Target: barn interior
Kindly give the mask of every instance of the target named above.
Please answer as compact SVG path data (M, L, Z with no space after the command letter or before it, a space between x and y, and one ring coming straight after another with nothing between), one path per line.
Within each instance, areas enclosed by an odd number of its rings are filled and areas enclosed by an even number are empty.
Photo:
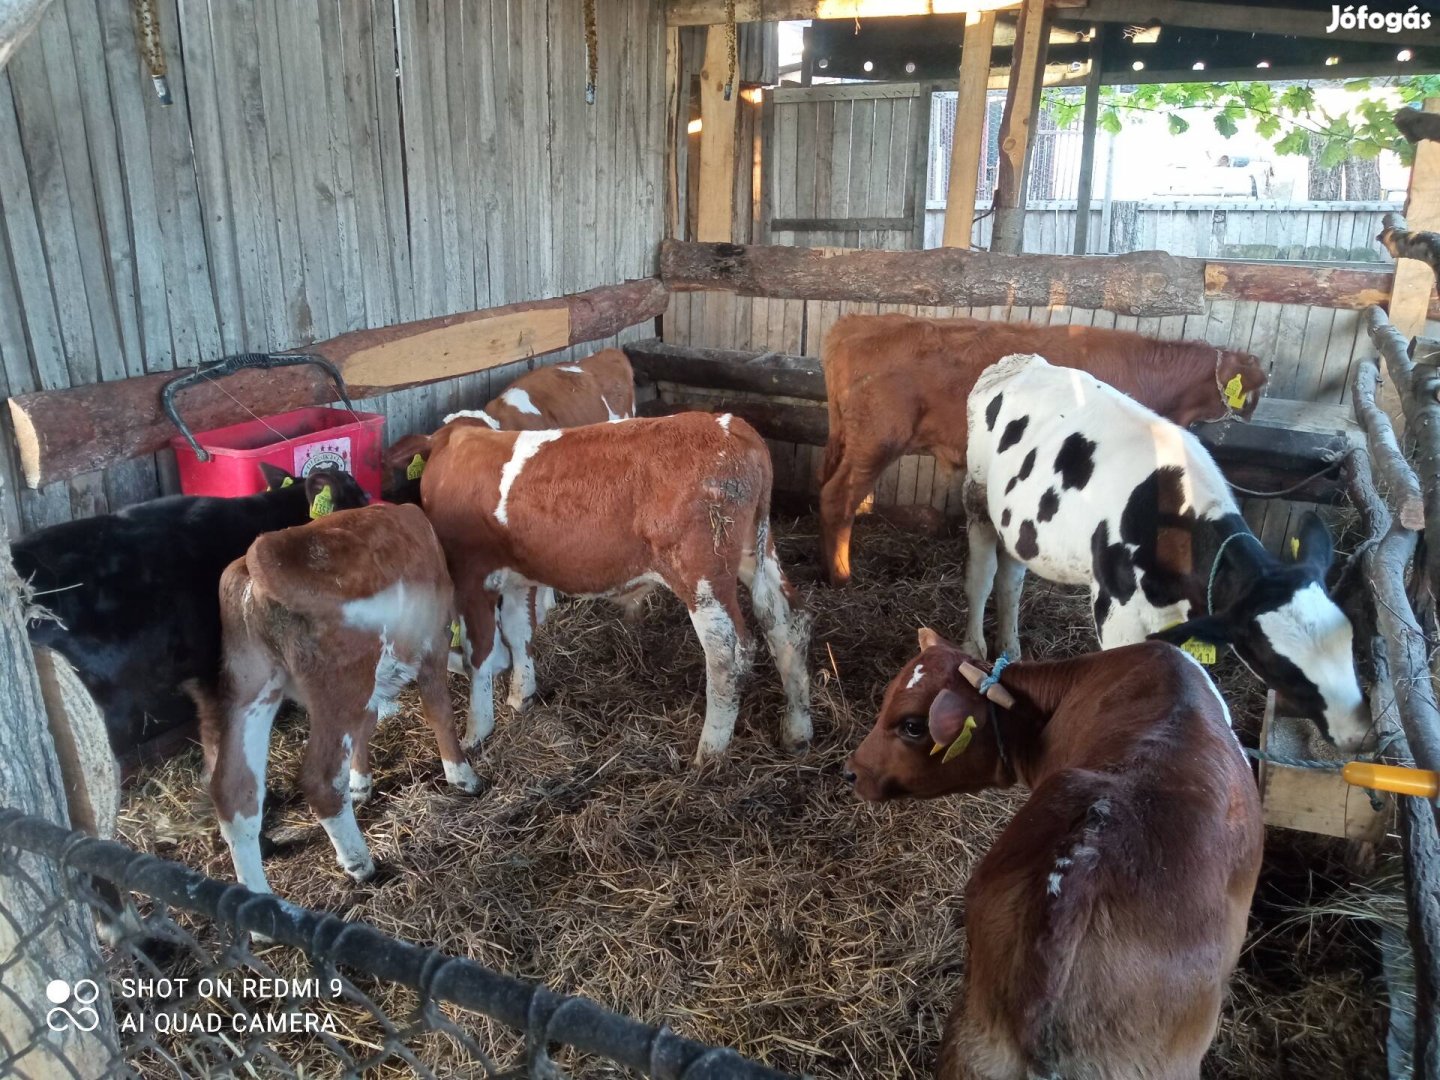
M237 354L305 353L334 363L358 408L384 416L386 441L437 428L448 411L482 405L527 371L619 345L631 356L644 415L699 409L743 416L766 438L774 465L781 559L814 611L815 747L795 761L774 742L783 702L767 659L750 679L730 762L698 774L688 761L705 703L705 662L678 601L656 595L633 625L598 600L564 603L537 638L541 700L522 717L499 705L496 733L474 760L489 790L469 801L447 790L413 698L376 736L376 796L358 817L383 874L361 887L346 880L295 786L306 718L289 712L271 748L281 827L268 873L280 896L736 1051L785 1075L932 1076L943 1023L965 978L965 878L1025 797L1019 792L875 808L856 801L838 774L924 624L957 635L964 622L961 479L924 454L904 456L883 473L857 529L855 586L823 585L814 512L827 425L820 343L839 316L888 312L1125 329L1252 352L1270 364L1270 383L1252 424L1226 421L1198 432L1240 493L1247 523L1270 551L1284 550L1308 510L1319 507L1373 599L1356 644L1389 761L1436 770L1440 727L1426 649L1435 638L1423 526L1436 501L1427 389L1440 332L1434 270L1411 239L1440 228L1440 143L1418 143L1402 222L1383 201L1247 206L1178 199L1154 215L1096 185L1101 88L1160 82L1400 78L1440 72L1434 33L1328 27L1330 6L1193 0L552 0L548 3L261 1L249 7L146 0L127 6L51 0L24 38L0 41L0 387L5 394L0 516L11 538L180 490L162 387L199 365ZM1263 764L1267 866L1205 1077L1440 1075L1440 915L1434 799L1367 793L1325 772ZM174 729L131 752L117 835L134 849L231 880L189 729ZM200 382L178 399L196 432L338 399L325 372L290 366ZM1075 198L1036 198L1029 179L1047 87L1083 93ZM1020 622L1027 655L1060 659L1096 648L1084 594L1032 579ZM1216 667L1242 743L1282 757L1309 757L1314 747L1239 662ZM419 999L412 987L355 975L377 1009L335 1002L349 1049L385 1046ZM0 805L68 821L30 752L0 759ZM157 953L155 971L200 975L233 928L171 904L171 916L203 948ZM432 1025L405 1029L411 1051L440 1076L472 1064L465 1042ZM326 1076L332 1049L322 1038L270 1040L291 1072ZM502 1057L526 1053L526 1033L468 1012L455 1022ZM1221 234L1289 245L1293 257L1254 261L1202 245ZM166 1075L182 1040L142 1045L131 1061L143 1075ZM935 169L937 93L956 90L943 170ZM281 945L257 951L274 971L300 978L312 958ZM807 19L798 67L781 64L777 27ZM5 609L17 670L31 670L19 599ZM619 1076L618 1065L556 1049L571 1076ZM215 1047L193 1045L196 1076L224 1067ZM38 688L12 715L46 718ZM419 1072L398 1055L366 1075ZM984 91L1006 91L995 116Z

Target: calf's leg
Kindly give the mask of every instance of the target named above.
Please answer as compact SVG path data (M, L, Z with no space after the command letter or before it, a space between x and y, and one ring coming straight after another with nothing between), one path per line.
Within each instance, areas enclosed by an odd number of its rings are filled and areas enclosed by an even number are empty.
M828 472L820 493L820 521L823 558L829 583L833 586L844 586L851 578L850 545L855 515L860 505L872 490L876 479L895 456L886 447L859 447L844 445L835 452L837 459ZM832 446L826 446L827 466L831 458Z
M812 619L796 591L786 579L775 551L768 521L762 520L757 529L756 551L743 561L740 578L751 593L754 610L780 674L787 698L787 711L783 731L784 744L789 752L800 753L808 749L813 733L810 712L810 693L807 658Z
M445 660L448 656L448 641L443 641L433 653L422 659L416 678L425 719L436 739L447 782L460 791L469 794L478 794L482 789L481 782L466 759L457 737L447 681Z
M460 744L466 750L473 750L490 734L494 726L494 710L493 689L495 675L508 666L509 658L502 638L498 616L498 596L488 590L477 588L468 591L461 601L463 646L468 653L471 675L471 692L466 730Z
M220 831L229 848L238 881L254 892L270 892L261 862L260 839L271 728L284 694L285 674L271 658L257 650L244 652L227 658L219 723L202 728L206 759L213 762L209 786L218 817Z
M705 654L707 674L707 703L705 719L695 757L696 765L722 757L728 748L738 716L741 679L748 667L751 649L739 608L734 579L710 580L701 577L695 584L689 609L692 622Z
M966 568L967 625L961 650L979 659L985 659L987 655L984 632L984 612L995 580L998 564L998 536L988 517L973 510L971 498L966 497L968 548ZM971 488L967 484L967 496Z
M507 592L501 596L499 607L501 634L510 656L510 674L507 704L517 712L523 711L536 692L536 681L531 642L537 621L535 617L538 588Z
M375 874L375 866L355 818L347 769L357 746L375 726L375 712L341 692L337 699L333 692L329 697L308 693L310 731L302 763L301 787L310 806L328 835L335 850L338 864L347 875L358 882L367 880Z
M997 625L997 641L1002 652L1012 660L1020 660L1019 623L1019 603L1026 570L1024 564L1006 552L998 550L995 577L995 590Z

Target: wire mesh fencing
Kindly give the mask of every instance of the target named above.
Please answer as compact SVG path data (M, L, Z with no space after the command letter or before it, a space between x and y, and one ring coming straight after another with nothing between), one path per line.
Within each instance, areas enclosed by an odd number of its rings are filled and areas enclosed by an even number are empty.
M538 1078L642 1076L673 1080L776 1080L785 1075L727 1049L712 1048L613 1012L580 996L565 996L475 963L390 937L377 929L207 877L186 867L0 807L0 1076L149 1077L437 1077ZM406 987L407 1016L376 1004L377 988ZM94 915L110 943L97 949L89 921Z

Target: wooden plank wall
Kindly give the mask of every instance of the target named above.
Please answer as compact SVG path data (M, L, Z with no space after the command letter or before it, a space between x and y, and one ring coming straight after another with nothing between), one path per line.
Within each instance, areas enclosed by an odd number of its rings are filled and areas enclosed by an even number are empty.
M803 89L784 88L775 92L764 176L766 213L763 242L784 245L903 249L922 245L916 198L924 199L924 176L930 130L928 89L921 84L830 85ZM769 228L772 219L911 219L908 228L854 228L801 232Z
M608 0L600 27L597 103L585 104L582 0L516 4L497 0L261 0L245 4L158 0L174 106L160 107L138 54L130 5L107 0L58 0L0 76L0 393L7 395L171 369L241 351L290 348L346 331L570 292L654 273L656 244L663 231L664 30L661 6L649 0ZM29 529L117 507L173 488L173 458L162 454L17 496L12 438L4 431L2 511L11 529ZM526 368L516 365L452 383L405 392L368 404L388 415L388 437L431 426L452 407L482 403Z
M1204 340L1221 347L1243 349L1274 363L1267 394L1278 399L1347 405L1350 367L1357 355L1371 350L1357 310L1226 300L1208 300L1204 315L1140 318L1072 307L1015 307L959 308L829 301L808 301L742 297L726 292L675 292L663 323L663 339L674 344L818 356L825 332L841 314L899 312L931 317L969 317L1008 321L1113 327L1171 339ZM950 517L961 514L959 476L947 476L929 456L908 456L891 466L878 482L874 499L878 507L928 505ZM771 441L778 490L800 493L816 492L822 451L816 447ZM1271 550L1278 550L1304 507L1284 500L1244 500L1246 520Z
M1098 203L1091 208L1090 253L1112 253L1160 249L1176 255L1202 258L1384 263L1389 258L1376 241L1385 211L1399 211L1401 203L1282 203L1241 200L1185 200L1113 201L1108 236L1104 231L1104 210ZM1024 244L1026 252L1067 254L1072 252L1076 211L1074 200L1033 201L1027 213ZM931 202L926 211L925 248L939 247L943 235L944 205ZM989 247L991 218L977 220L971 234L976 246ZM977 214L989 210L989 202L977 203Z

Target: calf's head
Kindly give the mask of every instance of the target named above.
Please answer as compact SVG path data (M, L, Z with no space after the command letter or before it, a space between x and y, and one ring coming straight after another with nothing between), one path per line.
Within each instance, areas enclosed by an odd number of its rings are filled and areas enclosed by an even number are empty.
M306 502L313 508L318 498L322 507L327 505L332 512L366 506L370 497L350 473L332 468L316 468L301 480L282 468L263 462L259 464L269 492L275 492L298 486L303 489Z
M979 693L961 670L963 665L978 676L973 660L933 631L923 627L918 634L921 653L905 665L888 685L877 722L845 764L845 773L860 797L872 802L901 797L929 798L959 792L966 792L1010 784L997 740L997 712L1014 705L1004 687L991 688L989 700Z
M1353 659L1353 632L1350 620L1326 592L1325 578L1334 554L1330 536L1317 515L1309 514L1302 524L1295 558L1283 563L1259 551L1258 540L1239 538L1232 544L1248 550L1236 553L1236 573L1249 577L1247 586L1225 610L1189 620L1152 636L1179 645L1190 639L1232 646L1245 664L1277 694L1286 712L1312 719L1327 738L1345 753L1354 752L1364 740L1370 726Z
M1219 356L1216 379L1219 389L1227 404L1239 416L1246 421L1250 420L1262 396L1263 389L1268 380L1268 373L1257 357L1249 353L1232 350L1222 350Z

